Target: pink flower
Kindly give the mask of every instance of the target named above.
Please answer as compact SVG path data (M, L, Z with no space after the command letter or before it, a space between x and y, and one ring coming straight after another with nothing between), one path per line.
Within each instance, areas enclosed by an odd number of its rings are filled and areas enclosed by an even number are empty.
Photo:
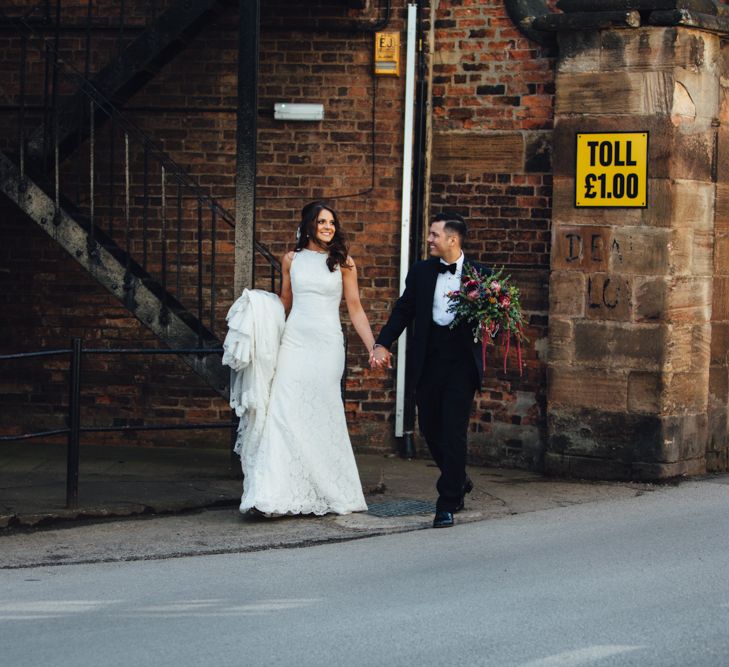
M498 293L499 292L501 288L500 284L496 281L492 281L490 285L490 288L494 291Z
M467 292L467 296L471 299L475 299L478 297L479 293L477 289L472 289L474 290L470 290Z
M509 296L505 296L500 299L500 304L503 308L507 308L509 307L511 302Z

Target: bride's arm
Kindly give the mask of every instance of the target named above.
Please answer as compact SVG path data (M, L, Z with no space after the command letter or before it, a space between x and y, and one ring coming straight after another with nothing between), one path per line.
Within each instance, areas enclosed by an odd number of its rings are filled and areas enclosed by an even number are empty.
M366 348L371 354L375 341L369 322L365 312L361 304L358 286L356 266L353 259L349 256L348 261L348 266L341 269L343 284L343 291L350 319L354 327Z
M293 296L291 286L290 270L294 254L291 250L284 255L281 262L282 272L282 284L280 296L280 299L284 307L285 312L288 314L292 306Z

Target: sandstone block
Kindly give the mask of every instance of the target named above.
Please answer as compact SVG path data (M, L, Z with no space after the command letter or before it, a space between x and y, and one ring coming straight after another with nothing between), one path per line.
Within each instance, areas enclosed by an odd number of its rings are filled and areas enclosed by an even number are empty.
M636 322L655 321L661 321L665 319L665 305L666 295L668 288L668 279L664 277L642 277L636 276L633 280L633 295L632 299L633 305L634 318Z
M553 365L548 370L547 376L548 396L551 411L561 406L572 407L598 408L607 412L624 412L627 407L627 377L622 373L610 371L603 368L575 368Z
M687 461L683 460L669 463L646 463L640 462L634 463L631 467L631 478L635 480L648 481L657 481L668 480L681 477L701 475L706 472L706 461L704 456L699 458Z
M715 222L714 226L716 233L724 234L729 232L729 182L725 182L717 183L716 188L715 211ZM729 152L727 156L729 159Z
M614 232L613 251L611 255L611 272L641 275L663 275L668 273L672 263L673 258L671 254L674 248L671 244L673 236L669 230L659 229L639 229L631 227L628 228L616 228Z
M723 90L720 117L722 123L717 132L717 154L716 175L717 183L725 185L729 183L729 128L726 123L729 123L729 89L725 88Z
M600 65L602 70L609 71L623 69L632 70L671 70L675 68L681 68L689 70L712 69L716 66L720 52L720 41L717 36L689 28L667 27L663 28L651 26L634 30L614 30L600 32Z
M586 277L581 271L557 271L552 273L550 280L549 298L550 302L550 314L559 317L584 317L585 302L584 298Z
M714 226L714 204L716 196L716 184L699 181L681 180L665 181L660 182L668 184L672 226L699 230L712 231ZM659 198L655 196L654 201Z
M704 69L698 70L677 69L673 71L673 97L671 107L671 121L675 126L694 131L701 129L709 129L719 113L719 105L720 91L715 70Z
M669 254L670 269L671 275L688 276L692 276L691 269L693 262L693 255L694 239L693 230L683 227L671 228L671 237L667 247Z
M614 322L599 322L579 321L574 324L575 361L594 367L600 367L613 370L623 369L658 370L662 366L664 346L666 342L668 331L664 325L652 324L626 324Z
M586 317L590 319L626 321L630 320L632 307L631 297L632 291L631 278L615 274L592 273L587 276L587 288L585 296L586 301L585 310Z
M548 353L548 360L550 363L569 362L573 360L573 336L572 321L568 319L563 319L550 315L549 322L549 333L548 340L549 344Z
M699 459L703 459L708 442L708 418L705 411L697 414L671 415L662 418L663 426L663 433L665 440L673 442L678 454L674 459L666 457L664 461L689 461Z
M699 324L685 323L670 326L668 331L663 369L667 372L678 372L703 371L709 367L710 357L711 324Z
M709 401L712 412L721 409L726 414L729 409L729 371L726 366L711 366L709 376Z
M592 31L566 31L558 33L560 57L557 66L557 73L562 74L598 71L600 66L601 50L600 32Z
M638 71L640 72L618 71L611 72L563 73L557 74L556 83L555 110L556 115L578 114L586 115L608 114L649 115L667 115L672 108L673 86L673 77L668 72Z
M715 276L713 283L712 308L712 320L719 321L729 320L729 276Z
M628 410L632 413L637 413L658 414L660 411L660 397L662 386L662 374L658 372L652 372L634 371L629 374L628 379Z
M606 477L606 471L612 471L611 477L646 481L672 478L679 474L699 474L703 470L707 430L707 421L703 416L671 417L663 418L651 415L617 415L591 410L566 410L550 414L548 426L549 440L545 458L554 474L562 466L571 466L576 459L581 459L583 476Z
M663 414L678 415L701 413L705 413L708 405L708 387L709 375L708 368L703 372L673 373L665 375L663 387L662 410Z
M706 472L726 472L729 468L729 451L726 449L719 449L716 451L707 451L706 458Z
M716 274L721 275L729 275L729 235L717 235L714 247L714 269Z
M639 414L619 414L597 409L572 409L553 409L548 416L548 453L565 455L582 456L628 465L634 460L659 460L662 452L661 420L657 415Z
M692 235L691 259L690 272L691 275L697 277L701 276L710 277L714 274L714 242L715 240L713 230L702 230L694 229Z
M711 326L711 335L710 362L712 366L729 366L729 321L718 322L714 321Z
M698 278L678 277L671 280L666 293L665 308L666 321L678 323L684 322L697 323L709 322L711 318L712 288L712 282L710 278Z
M614 480L631 480L630 465L622 462L608 459L559 454L547 451L544 458L544 466L545 474L560 477L571 477L581 479Z
M578 268L590 271L598 271L607 269L612 239L612 231L610 227L581 226L555 224L553 230L552 253L552 269L573 269Z

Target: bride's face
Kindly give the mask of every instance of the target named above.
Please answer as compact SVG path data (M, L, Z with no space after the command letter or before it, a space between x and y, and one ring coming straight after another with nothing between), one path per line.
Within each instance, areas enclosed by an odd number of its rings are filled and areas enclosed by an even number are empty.
M316 240L325 245L329 245L334 238L336 228L333 214L328 209L322 209L319 213L316 222Z

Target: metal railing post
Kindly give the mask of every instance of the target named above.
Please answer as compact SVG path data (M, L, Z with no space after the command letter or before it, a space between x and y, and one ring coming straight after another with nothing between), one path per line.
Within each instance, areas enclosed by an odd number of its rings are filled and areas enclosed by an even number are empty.
M74 508L78 507L78 501L80 428L81 359L82 347L80 338L74 336L72 340L70 371L69 409L68 419L69 423L69 429L67 453L66 502L67 508Z

